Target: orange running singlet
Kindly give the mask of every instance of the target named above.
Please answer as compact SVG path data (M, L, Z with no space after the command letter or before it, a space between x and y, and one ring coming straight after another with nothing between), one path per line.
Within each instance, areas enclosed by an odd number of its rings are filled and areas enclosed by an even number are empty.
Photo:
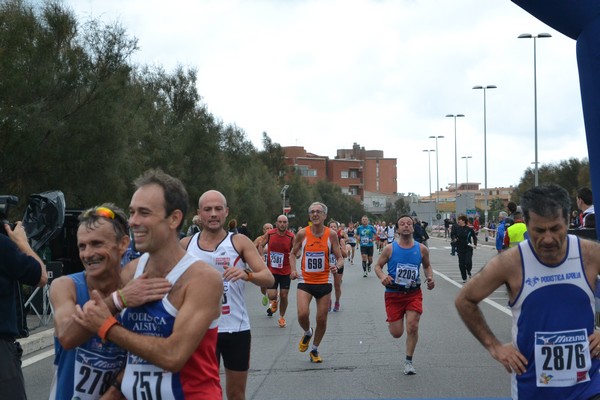
M302 244L302 249L301 270L298 279L298 283L315 284L325 284L333 282L333 278L330 272L329 261L329 256L331 252L331 243L329 239L331 229L325 226L323 235L320 237L315 237L310 228L305 229L306 234Z

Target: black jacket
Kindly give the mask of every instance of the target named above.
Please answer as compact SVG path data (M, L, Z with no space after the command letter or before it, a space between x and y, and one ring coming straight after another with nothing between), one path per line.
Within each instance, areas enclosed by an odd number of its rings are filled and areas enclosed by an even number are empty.
M472 227L466 226L460 226L456 225L451 234L452 238L456 243L457 251L464 252L472 248L468 244L477 245L477 237Z

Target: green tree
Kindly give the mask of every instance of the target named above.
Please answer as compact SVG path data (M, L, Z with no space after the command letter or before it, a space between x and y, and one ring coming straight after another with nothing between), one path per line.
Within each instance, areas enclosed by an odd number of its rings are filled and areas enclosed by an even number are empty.
M262 162L267 168L271 176L275 179L277 179L282 183L287 170L285 162L285 154L280 144L273 142L266 132L263 132L263 137L262 142L264 150L259 153Z
M499 198L495 198L490 201L488 205L489 207L489 216L490 220L497 219L500 211L505 211L505 208L503 200Z
M117 122L115 115L119 108L114 99L119 98L127 84L130 68L123 62L137 47L137 40L128 38L117 25L101 27L92 24L87 28L86 35L78 35L78 25L73 15L58 2L46 2L37 14L33 8L18 0L4 2L0 7L0 86L0 121L0 136L6 138L0 158L2 184L11 192L17 192L24 196L34 192L51 189L61 189L72 206L79 206L85 199L105 199L106 193L120 193L124 186L119 178L120 160L125 160L125 144L127 136L112 124Z
M178 66L170 73L159 66L133 66L128 61L138 49L138 42L118 23L105 24L96 19L81 22L58 0L29 5L22 0L6 0L0 3L0 130L3 143L0 152L0 184L5 192L26 198L30 194L52 189L64 191L68 208L84 208L107 200L126 208L132 192L131 181L146 169L158 167L182 180L188 189L193 205L204 191L215 188L226 194L232 218L247 221L257 235L264 222L273 221L281 211L281 188L284 183L290 185L287 195L293 210L298 216L291 224L303 226L308 222L306 211L312 201L323 201L330 209L330 216L343 222L359 219L364 213L362 205L351 196L343 194L338 186L323 182L312 185L286 166L281 146L263 133L263 151L257 151L242 129L234 124L225 124L208 112L197 89L197 69Z
M557 163L545 164L538 168L538 181L540 185L553 183L561 186L567 190L571 196L571 204L573 210L576 206L576 193L578 188L584 186L590 187L591 183L589 179L589 162L587 159L579 160L572 158L570 159L561 161ZM535 181L535 172L533 168L528 168L525 173L515 191L514 190L510 199L518 204L521 196L525 191L533 186Z
M399 216L405 214L410 215L410 206L403 197L399 197L393 204L387 204L385 212L380 216L374 219L379 219L383 221L397 223Z

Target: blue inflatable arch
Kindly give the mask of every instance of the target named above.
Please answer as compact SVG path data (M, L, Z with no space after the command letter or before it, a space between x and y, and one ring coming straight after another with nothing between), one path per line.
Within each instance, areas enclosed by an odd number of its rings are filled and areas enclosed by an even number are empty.
M600 0L511 0L516 4L544 23L576 41L577 56L582 104L586 134L592 189L595 209L600 209L600 49ZM600 229L596 229L597 237L600 241Z

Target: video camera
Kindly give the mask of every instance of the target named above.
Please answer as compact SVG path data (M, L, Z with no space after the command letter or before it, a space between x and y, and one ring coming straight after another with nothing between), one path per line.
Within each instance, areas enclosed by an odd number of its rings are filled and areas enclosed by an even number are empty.
M13 230L15 225L10 223L8 217L10 210L11 206L18 204L19 200L18 196L6 195L0 195L0 234L8 235L4 227L4 224L9 224L11 227Z

